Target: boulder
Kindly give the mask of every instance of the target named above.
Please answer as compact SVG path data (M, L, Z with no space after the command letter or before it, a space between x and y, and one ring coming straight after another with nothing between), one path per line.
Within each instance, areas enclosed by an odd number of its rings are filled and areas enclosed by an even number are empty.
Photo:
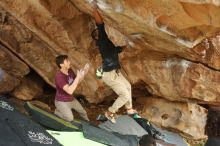
M152 122L159 126L164 127L167 129L175 131L180 133L184 136L195 140L204 139L208 137L205 135L205 128L207 117L207 110L201 106L198 105L193 103L171 102L167 100L161 98L155 97L147 97L142 99L138 101L140 102L145 106L142 112L142 116L147 118L148 119Z
M15 97L22 100L33 100L35 98L39 98L43 93L43 88L44 82L43 82L39 79L27 76L28 77L24 77L21 81L21 83L11 94Z

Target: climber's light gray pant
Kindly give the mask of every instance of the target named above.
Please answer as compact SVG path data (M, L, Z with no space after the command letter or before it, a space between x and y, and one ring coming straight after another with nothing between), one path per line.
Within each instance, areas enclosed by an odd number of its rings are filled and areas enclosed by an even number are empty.
M73 121L74 117L72 111L73 108L76 112L78 112L81 117L86 120L89 121L87 114L87 113L80 103L79 103L77 99L72 100L74 101L68 102L63 102L55 100L55 105L56 109L55 110L55 114L60 117L67 121Z
M113 89L113 90L118 96L118 97L111 107L110 106L108 110L113 113L117 112L119 108L121 108L124 104L126 109L131 109L132 107L132 100L131 85L127 80L122 74L119 70L117 74L116 71L117 70L113 70L109 72L104 72L102 78L105 84L106 84Z

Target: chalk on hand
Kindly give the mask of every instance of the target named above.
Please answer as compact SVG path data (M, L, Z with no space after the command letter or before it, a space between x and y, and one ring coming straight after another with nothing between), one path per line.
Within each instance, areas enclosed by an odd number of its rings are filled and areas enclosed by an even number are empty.
M90 66L87 62L84 67L84 70L86 70L90 68Z

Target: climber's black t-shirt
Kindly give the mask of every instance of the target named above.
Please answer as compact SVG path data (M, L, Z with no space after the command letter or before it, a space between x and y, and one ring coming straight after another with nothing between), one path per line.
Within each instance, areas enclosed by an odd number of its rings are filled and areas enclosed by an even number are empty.
M116 47L108 37L105 31L104 24L104 23L100 24L96 24L98 29L98 37L99 35L97 42L96 40L96 44L99 48L100 53L101 53L103 65L103 71L107 72L111 71L115 69L119 69L120 67L118 53L120 53L122 50L123 49L119 46Z
M206 146L220 146L220 136L219 138L215 137L208 137L208 139L205 145Z

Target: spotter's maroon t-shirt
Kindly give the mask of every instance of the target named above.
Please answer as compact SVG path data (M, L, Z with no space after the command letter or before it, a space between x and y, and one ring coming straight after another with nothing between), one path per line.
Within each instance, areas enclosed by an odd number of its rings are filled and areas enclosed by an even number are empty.
M63 90L63 87L68 84L69 85L71 85L73 82L76 76L75 75L73 71L71 70L73 69L69 69L68 74L68 75L65 74L60 71L57 71L55 78L56 92L55 100L64 102L68 102L73 100L74 98L74 97Z

